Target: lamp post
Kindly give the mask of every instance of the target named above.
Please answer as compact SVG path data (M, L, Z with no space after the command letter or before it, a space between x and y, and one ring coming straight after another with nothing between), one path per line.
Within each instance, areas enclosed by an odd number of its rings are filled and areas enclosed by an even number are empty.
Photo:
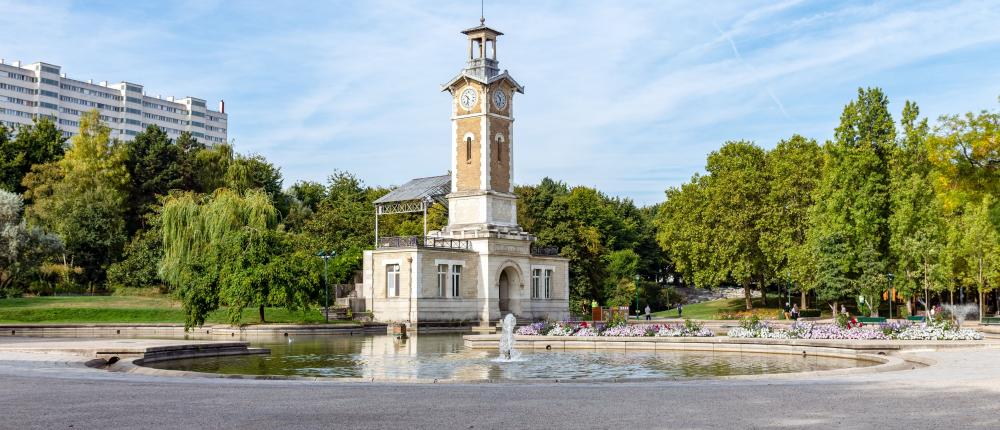
M894 291L892 285L894 277L894 273L888 273L887 276L889 283L889 290L888 294L889 302L889 319L892 319L892 305L895 298Z
M638 295L639 281L640 277L637 273L635 276L635 291L636 315L636 319L639 320L639 308Z
M786 304L790 305L790 290L792 286L792 283L790 275L790 271L786 271L786 277L787 281L786 290Z
M329 294L328 271L328 260L334 256L335 256L335 251L331 251L328 253L322 250L316 255L323 260L324 264L324 275L325 297L325 319L328 324L329 321Z

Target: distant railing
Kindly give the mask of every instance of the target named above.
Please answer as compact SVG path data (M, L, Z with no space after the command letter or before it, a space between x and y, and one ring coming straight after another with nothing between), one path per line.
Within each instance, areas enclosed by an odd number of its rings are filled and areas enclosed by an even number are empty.
M398 237L380 237L378 243L378 248L411 248L420 247L467 250L471 248L471 244L468 240L458 239L416 236L402 236Z
M560 256L560 251L559 247L555 246L539 246L532 244L530 250L531 255L540 256Z

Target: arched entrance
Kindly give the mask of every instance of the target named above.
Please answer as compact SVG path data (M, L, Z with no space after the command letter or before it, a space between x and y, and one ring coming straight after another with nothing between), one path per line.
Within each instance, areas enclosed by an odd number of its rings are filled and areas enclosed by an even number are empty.
M499 309L502 315L504 315L510 311L510 277L508 274L509 269L502 271L499 277L498 284L499 290L498 299Z

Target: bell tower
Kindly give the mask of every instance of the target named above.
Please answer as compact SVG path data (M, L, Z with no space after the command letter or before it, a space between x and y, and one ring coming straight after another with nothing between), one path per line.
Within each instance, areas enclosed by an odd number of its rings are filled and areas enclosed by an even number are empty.
M462 31L467 37L468 47L466 64L461 73L442 87L452 96L451 111L452 133L451 192L448 196L449 206L449 231L455 233L459 231L497 231L507 233L521 232L516 217L516 198L513 193L513 99L515 94L523 92L523 88L505 70L501 72L497 58L497 40L502 33L485 25L485 20L481 18L479 26Z

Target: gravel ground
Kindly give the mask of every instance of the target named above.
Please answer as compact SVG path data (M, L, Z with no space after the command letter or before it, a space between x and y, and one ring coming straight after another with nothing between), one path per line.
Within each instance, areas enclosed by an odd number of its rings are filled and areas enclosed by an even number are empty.
M754 380L719 380L629 383L513 384L384 384L184 378L118 373L84 368L76 357L22 353L0 353L0 429L121 428L164 429L215 428L270 429L419 428L437 429L612 428L873 428L884 429L959 428L1000 428L1000 349L976 349L920 354L939 362L932 366L915 370L809 379L782 377Z

